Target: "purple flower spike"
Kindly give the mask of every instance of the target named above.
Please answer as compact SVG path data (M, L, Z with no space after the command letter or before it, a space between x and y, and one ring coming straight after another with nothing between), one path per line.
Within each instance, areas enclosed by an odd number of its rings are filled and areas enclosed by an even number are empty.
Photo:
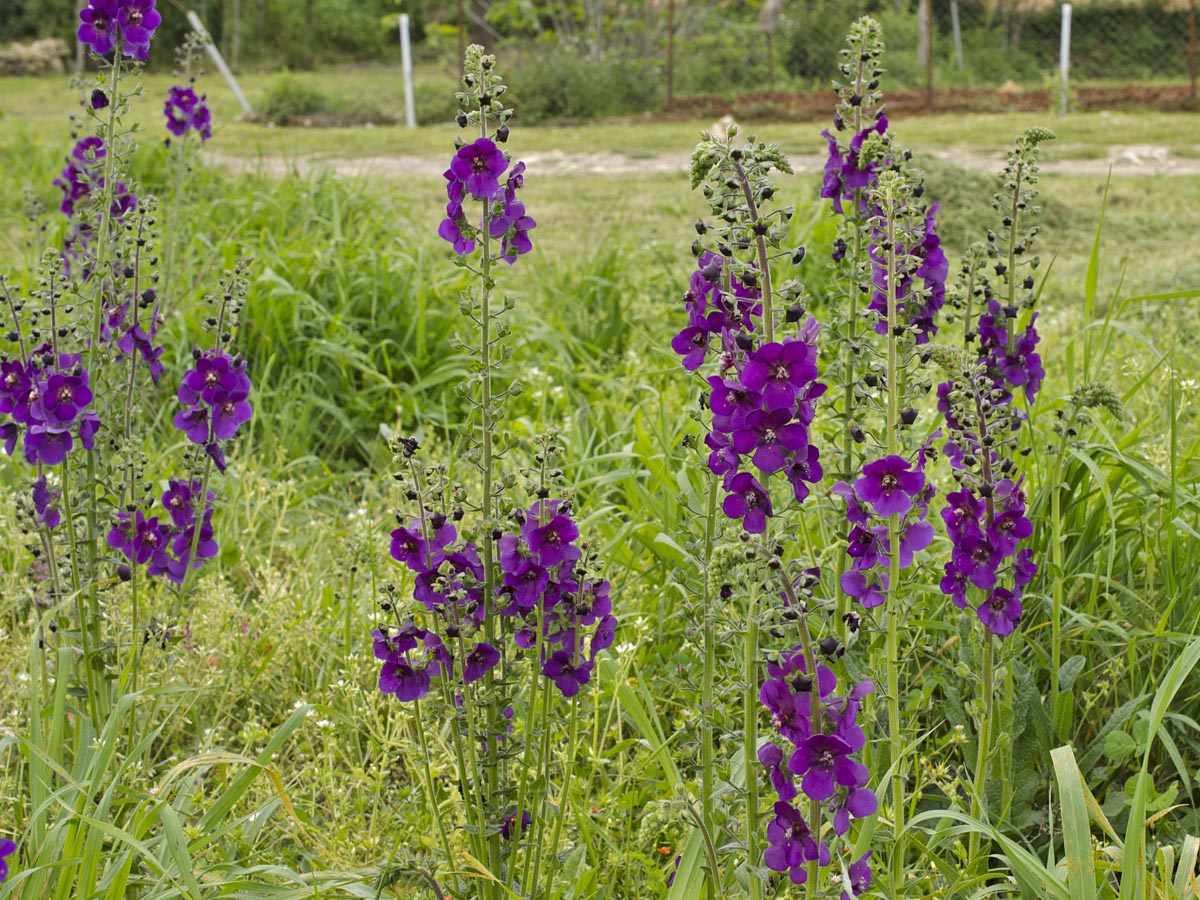
M500 662L500 654L498 650L489 644L479 641L467 656L463 672L463 684L470 684L482 677Z
M467 192L476 200L494 200L500 188L499 179L509 165L503 154L490 139L481 138L463 147L457 152L450 165L450 170L457 179L463 182Z
M925 473L910 469L910 464L901 456L889 456L867 464L863 470L863 475L855 482L854 489L859 500L872 505L878 516L904 515L912 508L913 498L917 496L925 485Z

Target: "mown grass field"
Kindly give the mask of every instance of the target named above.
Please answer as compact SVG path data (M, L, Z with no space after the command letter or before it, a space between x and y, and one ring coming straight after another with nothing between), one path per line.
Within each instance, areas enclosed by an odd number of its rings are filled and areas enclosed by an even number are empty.
M196 865L221 874L236 862L344 873L367 882L397 859L420 862L435 844L411 757L412 737L395 701L378 693L370 642L380 584L407 578L386 554L396 497L382 433L414 434L451 464L464 411L452 388L468 369L449 341L462 328L456 297L464 282L435 233L445 202L442 179L424 175L371 179L276 177L204 164L166 226L181 234L181 262L160 290L168 312L167 367L182 365L211 280L242 255L255 260L241 341L256 383L254 426L234 451L218 525L222 556L204 575L194 608L172 625L187 636L148 656L149 678L175 691L143 700L170 711L153 751L127 779L130 794L152 791L173 764L206 752L256 757L279 779L258 779ZM686 823L665 786L661 756L617 689L634 686L694 782L696 636L683 615L674 555L659 537L680 527L679 486L694 395L668 345L680 325L678 299L692 267L693 220L704 211L683 173L541 176L531 167L523 200L537 220L533 252L505 283L517 301L511 371L527 388L510 406L511 431L526 439L549 427L560 429L584 527L608 556L624 648L594 687L583 768L570 813L611 898L657 897ZM1088 761L1087 784L1117 823L1128 804L1125 744L1108 737L1115 729L1140 741L1130 700L1146 697L1200 623L1200 431L1196 428L1199 393L1200 175L1043 175L1042 313L1048 382L1034 420L1044 430L1071 389L1087 378L1111 382L1126 406L1124 420L1098 418L1065 468L1069 618L1064 655L1085 657L1067 738ZM992 224L991 178L934 158L934 149L997 154L1025 127L1039 120L1059 133L1047 161L1102 158L1113 144L1160 144L1182 158L1200 149L1200 115L1091 113L1065 118L1006 115L907 119L894 122L943 204L942 234L952 259ZM71 99L61 79L0 80L0 268L17 274L29 257L21 191L28 185L47 208L48 236L57 234L55 175L69 146ZM33 612L26 551L11 511L18 485L11 468L1 468L5 510L0 520L0 753L0 806L20 808L21 757L5 737L27 728ZM449 157L455 128L285 129L230 121L236 105L223 86L209 77L217 133L204 152L228 157ZM623 123L513 129L511 150L686 157L703 123ZM1199 831L1200 683L1193 676L1178 696L1169 725L1176 753L1154 752L1156 796L1173 809L1155 827L1166 842ZM812 287L819 316L833 230L818 198L819 175L783 179L810 251L799 273ZM911 666L939 673L905 699L913 720L945 727L937 686L960 665L953 633L932 629ZM151 75L135 108L143 124L138 162L148 192L167 188L158 112L168 79ZM399 90L396 69L363 69L295 76L394 110ZM172 785L181 810L202 810L240 769L231 757L204 765ZM1049 661L1044 588L1011 652L1038 680ZM921 780L931 795L956 795L958 749L946 740L921 759ZM791 154L822 153L824 122L756 125ZM1045 485L1054 459L1042 440L1031 455L1030 481ZM306 704L309 710L283 746L268 748L268 738ZM173 442L168 401L162 401L159 443ZM944 624L953 612L938 596L925 617ZM1043 503L1034 540L1041 553L1048 546ZM247 76L252 101L275 76ZM420 896L399 874L391 887L401 896ZM826 564L838 549L830 539L817 548ZM1042 791L1034 818L1053 816ZM437 774L452 805L448 767ZM1032 762L1045 784L1048 759Z

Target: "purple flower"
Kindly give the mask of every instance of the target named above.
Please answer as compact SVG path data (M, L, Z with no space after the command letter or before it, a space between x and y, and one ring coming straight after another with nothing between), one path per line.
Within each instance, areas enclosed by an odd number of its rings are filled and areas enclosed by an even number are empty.
M98 110L106 108L111 104L106 93L102 90L98 88L92 91L90 103L93 109Z
M554 652L546 662L542 669L542 674L554 681L564 697L572 697L577 694L581 685L585 684L590 680L591 668L591 662L574 663L572 658L573 654L567 651L560 650Z
M60 428L69 426L84 408L92 402L93 394L88 385L86 373L80 376L55 373L49 376L39 398L44 423Z
M161 20L161 16L154 8L155 0L90 0L88 7L80 12L81 23L77 31L78 40L87 45L98 55L105 56L117 45L123 55L142 61L147 59L150 41Z
M162 527L159 526L157 516L147 519L141 509L136 509L132 515L127 512L117 513L117 523L108 531L107 542L109 547L119 550L132 563L139 565L144 564L150 560L152 556L165 552L167 537Z
M733 448L740 454L753 453L752 462L761 471L769 474L783 469L787 462L787 451L798 451L807 447L808 433L804 426L792 421L791 410L778 408L768 412L760 410L748 413L741 427L732 433Z
M504 840L510 840L516 836L516 831L513 827L516 823L516 813L506 818L500 826L500 834ZM532 816L526 811L521 813L521 819L520 834L523 836L532 823Z
M494 200L500 188L499 177L508 168L508 161L492 141L485 138L479 138L474 142L460 148L450 163L450 172L463 183L467 192L476 200Z
M10 839L2 839L0 842L0 881L5 880L9 873L7 858L15 852L16 848L16 844Z
M815 348L800 340L789 340L782 343L767 343L749 354L741 373L742 384L748 389L762 394L763 401L768 409L777 410L791 407L803 387L818 376Z
M57 527L61 520L61 514L55 502L61 497L61 492L51 491L47 485L46 477L42 475L32 485L32 497L38 522L45 526L49 531Z
M851 747L841 738L833 735L815 734L805 739L797 748L789 760L789 768L796 776L802 776L801 790L812 800L823 801L833 797L836 790L835 784L850 787L856 787L866 783L867 775L866 767L851 758Z
M463 673L463 684L470 684L482 677L500 662L500 653L495 647L483 642L478 642L466 657Z
M866 608L878 607L886 602L889 577L887 573L880 573L876 579L870 578L867 572L858 568L853 568L846 571L842 576L840 584L842 589L847 595L856 599Z
M760 534L765 530L767 517L773 516L773 510L769 494L765 491L760 483L750 473L739 473L732 478L726 488L730 491L723 501L723 511L727 517L742 520L744 531L753 534Z
M773 871L786 872L794 883L801 884L807 880L806 863L810 860L817 860L822 865L828 865L830 858L827 846L823 842L818 846L807 826L803 814L788 803L781 801L774 803L775 818L768 824L767 835L769 846L764 854L764 864Z
M206 103L206 97L197 95L191 87L172 86L168 92L168 97L164 105L164 114L168 131L178 137L183 137L190 130L195 130L203 142L211 137L211 114Z
M1022 606L1018 594L1003 588L993 589L989 596L976 610L979 618L992 634L1003 637L1012 633L1022 613Z
M846 792L840 801L832 808L834 813L833 822L835 833L842 836L848 830L851 818L860 819L874 814L878 808L878 800L873 791L864 787L856 787Z
M903 457L889 456L867 464L863 470L863 475L854 484L856 496L863 502L871 504L878 516L904 515L912 508L913 498L917 496L925 485L925 476L923 472L910 469L910 465Z
M874 850L868 850L861 858L850 864L847 873L849 877L849 883L844 885L840 900L850 900L863 894L869 889L872 879L872 872L869 864L869 860Z
M773 786L780 800L789 804L798 794L791 774L783 764L783 751L776 744L768 742L761 747L758 752L758 760L768 771Z
M785 470L785 474L793 489L794 498L798 502L802 502L806 499L810 492L807 484L816 484L823 476L823 469L819 462L819 449L810 443L806 450L799 449L791 455L791 459Z
M31 465L42 464L52 466L61 464L73 447L73 441L69 430L35 424L30 427L25 436L24 451L26 461Z

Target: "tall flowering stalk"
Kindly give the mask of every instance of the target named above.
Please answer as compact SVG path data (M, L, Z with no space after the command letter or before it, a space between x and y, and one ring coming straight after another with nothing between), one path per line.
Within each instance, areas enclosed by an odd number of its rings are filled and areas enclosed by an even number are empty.
M30 489L18 508L35 563L45 572L45 601L54 622L74 617L70 628L48 628L41 638L42 679L53 675L78 698L73 736L54 745L62 757L29 766L31 797L48 797L60 789L55 772L69 771L111 720L114 708L131 709L130 696L139 692L143 652L166 628L154 620L178 615L194 572L218 554L213 517L219 491L211 470L225 471L228 443L251 416L249 375L232 348L246 279L243 265L227 275L206 326L213 336L209 346L195 351L196 368L182 377L168 372L159 333L164 309L178 300L173 285L161 280L162 221L157 201L139 192L128 166L134 149L128 99L160 19L153 0L92 0L80 13L78 37L97 56L100 72L85 101L87 134L72 136L76 141L55 184L65 222L63 243L45 249L30 290L22 292L0 274L0 293L7 323L0 346L0 444ZM39 803L22 843L27 859L40 861L60 847L80 846L89 823L75 811L63 829L46 827L53 810ZM175 419L193 446L181 463L162 458L148 439L155 406L172 403L170 393L185 407ZM145 737L147 717L137 712L120 735L133 748ZM60 894L76 875L66 866L58 873Z
M1034 127L1019 135L991 204L1001 217L999 231L989 231L986 243L968 254L955 303L964 312L965 328L963 350L942 357L953 378L937 387L939 410L943 413L949 439L944 448L959 484L942 513L954 552L945 565L941 589L959 608L973 607L982 626L981 708L978 722L972 812L979 816L985 809L992 750L996 640L1012 634L1022 617L1022 593L1037 571L1032 552L1019 545L1032 534L1019 458L1029 451L1021 449L1021 432L1044 378L1038 343L1034 272L1040 260L1030 253L1037 234L1038 146L1054 137L1047 129ZM1056 603L1052 657L1052 707L1057 693L1059 609ZM978 852L978 835L971 835L971 860Z
M896 144L882 103L883 41L878 23L868 17L853 24L842 58L833 131L824 131L829 151L821 193L842 218L832 256L845 304L833 311L833 350L829 355L829 375L840 386L840 478L832 492L846 501L847 543L836 564L840 620L854 623L882 611L885 643L883 654L892 796L893 851L889 867L892 894L899 897L904 861L906 790L905 737L900 712L901 627L908 607L903 572L917 564L917 554L930 546L935 533L928 514L936 491L925 470L934 455L931 435L922 442L916 435L920 394L929 388L918 369L938 328L937 314L943 304L949 266L936 231L937 204L926 202L923 182L907 167L911 155Z
M497 368L508 359L506 313L514 307L510 298L497 302L497 262L512 265L533 247L530 232L537 226L519 197L526 171L500 148L508 140L511 111L502 100L506 90L491 56L474 44L468 49L458 125L478 128L475 139L460 139L445 175L447 206L438 234L454 247L456 265L471 273L476 285L463 295L461 309L475 330L476 376L461 389L474 411L466 456L478 471L479 495L449 480L444 466L417 464L419 442L408 437L392 444L403 469L397 474L410 507L391 534L391 556L412 575L412 600L393 585L385 585L382 607L387 619L373 633L375 655L381 662L379 690L412 704L412 722L421 752L424 786L455 895L465 891L484 899L548 894L557 874L578 739L581 697L594 672L597 655L613 643L616 627L608 585L574 522L571 498L554 463L559 450L552 435L541 439L534 466L519 477L504 466L514 443L501 434L505 399L521 389L515 381L498 387ZM451 737L468 850L491 874L487 880L460 881L452 822L445 819L432 775L426 720L430 706L452 721ZM557 797L550 794L555 770L561 774Z
M704 649L701 706L702 820L713 842L721 844L714 792L714 680L720 644L715 625L728 601L740 602L734 632L741 640L741 654L728 662L742 667L742 754L746 760L758 759L778 796L765 818L760 807L758 774L747 770L742 812L744 864L751 897L762 896L765 884L784 876L816 896L822 890L820 871L838 859L845 890L857 894L871 882L868 858L844 859L850 818L871 815L877 808L865 766L854 757L865 747L865 735L855 721L870 681L835 696L837 677L830 665L846 651L836 633L820 634L831 608L814 597L820 573L792 558L796 535L808 531L797 511L824 474L811 428L825 385L818 381L818 323L804 311L804 289L794 277L777 283L774 270L800 264L804 249L784 247L792 208L770 208L777 189L769 172L791 170L777 147L750 136L743 147L735 144L736 132L721 141L704 134L692 160L692 186L701 189L717 224L697 223L699 238L692 248L698 264L683 300L688 322L671 342L687 372L706 371L701 388L708 497L702 542L700 600ZM790 637L789 647L762 667L761 628L777 638ZM759 718L765 707L775 732L764 744L759 737ZM710 897L718 890L719 871L707 880ZM826 838L825 824L831 822L837 841ZM735 543L718 543L724 531ZM717 508L731 524L721 527Z

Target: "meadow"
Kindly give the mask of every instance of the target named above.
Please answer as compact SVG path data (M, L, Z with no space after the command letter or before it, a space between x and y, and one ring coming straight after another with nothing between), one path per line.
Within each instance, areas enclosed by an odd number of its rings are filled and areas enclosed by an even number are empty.
M371 639L389 583L405 594L414 580L387 552L403 491L387 441L409 435L471 487L477 480L463 449L472 413L456 387L474 372L458 303L471 278L437 234L446 183L435 171L353 177L256 171L256 159L450 158L456 127L286 128L235 122L232 97L207 77L215 132L164 215L173 261L156 288L167 312L161 331L167 372L185 371L215 278L250 258L238 343L252 377L254 414L231 451L215 525L220 553L194 577L187 608L151 608L140 672L144 683L100 741L88 742L80 697L46 675L49 618L20 505L29 480L13 466L0 467L0 654L0 832L16 837L42 829L58 849L0 887L0 897L427 897L440 854L411 719L396 698L380 693ZM954 154L995 159L1030 125L1052 127L1042 178L1039 292L1045 383L1029 414L1030 545L1044 569L1028 590L1019 630L1005 643L999 786L992 794L987 873L969 853L975 709L965 687L977 662L956 611L930 582L918 590L899 703L911 733L928 737L909 757L911 848L901 881L906 896L1126 897L1136 866L1148 877L1138 896L1197 898L1200 678L1175 663L1195 659L1200 618L1200 442L1199 293L1200 174L1071 174L1071 161L1105 159L1114 145L1160 145L1184 161L1200 149L1200 115L1090 111L1062 118L1024 114L905 118L892 123L942 209L938 234L954 261L994 224L994 176L949 162ZM699 897L703 869L737 849L696 847L704 751L698 693L705 643L692 589L693 416L697 399L670 347L693 262L694 221L707 213L682 166L708 122L615 122L513 126L513 153L597 154L628 161L629 172L540 175L531 163L521 198L537 219L533 250L508 275L512 356L499 369L524 389L508 399L504 427L527 446L554 428L577 520L604 564L620 625L589 686L564 814L571 833L554 897ZM0 79L0 262L15 287L30 288L38 255L66 235L56 187L80 94L53 79ZM788 237L808 251L794 269L818 318L842 302L829 261L839 231L817 173L779 177L778 190L797 206ZM144 194L178 191L159 111L171 79L149 74L129 116L141 122L132 166ZM722 802L736 809L746 772L742 710L726 699L711 713ZM397 71L372 67L292 76L391 111L398 105ZM1119 397L1122 415L1092 410L1061 443L1053 425L1077 389L1102 381ZM794 156L825 153L824 122L762 122L749 127ZM441 811L452 822L461 815L451 726L430 734ZM167 455L184 445L167 406L151 407L146 446ZM842 537L821 524L803 542L814 564L834 568ZM883 699L865 725L871 746L886 744ZM99 856L86 893L62 872ZM736 695L747 676L730 669L717 674L717 693ZM47 767L58 778L39 804L26 787ZM637 172L637 162L678 156L679 171ZM113 628L129 627L128 611L113 599L103 613ZM133 722L145 740L103 755ZM1054 587L1062 591L1061 640L1051 641ZM252 101L269 92L273 75L247 78ZM750 890L731 864L722 897ZM932 572L951 545L938 536L924 565ZM26 215L31 196L46 208L33 230Z

